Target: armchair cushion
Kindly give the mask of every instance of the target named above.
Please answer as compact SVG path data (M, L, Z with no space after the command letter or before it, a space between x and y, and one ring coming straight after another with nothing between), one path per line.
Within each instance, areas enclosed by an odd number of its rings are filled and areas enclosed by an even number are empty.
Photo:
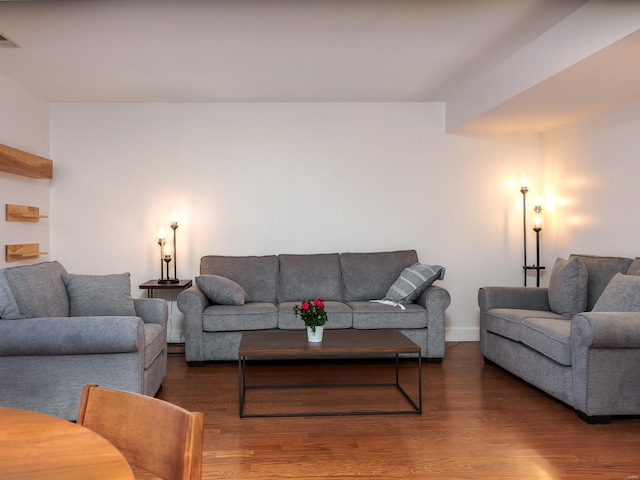
M5 270L0 268L0 319L17 319L22 318L17 304L8 282Z
M636 258L631 264L628 269L626 273L626 274L631 275L640 275L640 258Z
M69 317L69 304L66 287L61 275L67 271L57 260L30 265L7 268L5 273L21 314L24 318L53 317Z
M241 306L250 300L249 296L242 286L230 279L218 275L208 274L197 276L195 280L198 287L212 303L216 304Z
M73 317L86 316L136 316L133 300L131 296L130 275L128 272L122 274L100 275L83 275L63 273L62 278L67 289L69 300L69 315Z
M548 297L550 309L554 312L564 316L571 316L586 311L587 305L587 283L588 279L586 266L579 257L575 256L567 260L558 258L554 264L550 278L548 290Z
M593 309L594 312L640 312L640 276L617 273L611 280L599 298Z

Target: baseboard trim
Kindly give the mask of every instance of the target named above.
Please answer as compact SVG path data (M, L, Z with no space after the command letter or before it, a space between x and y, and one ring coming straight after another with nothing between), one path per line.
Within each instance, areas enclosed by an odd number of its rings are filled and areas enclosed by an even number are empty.
M184 355L185 351L185 344L183 343L168 343L167 346L167 353L171 355Z
M479 327L452 327L445 329L445 338L447 342L465 341L476 341L476 342L480 340L479 333Z

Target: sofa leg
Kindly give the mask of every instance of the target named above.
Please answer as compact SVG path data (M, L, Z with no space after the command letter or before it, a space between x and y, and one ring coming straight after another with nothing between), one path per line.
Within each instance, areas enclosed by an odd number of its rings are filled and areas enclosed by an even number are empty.
M188 367L202 367L204 364L204 362L202 361L187 361Z
M443 360L442 358L426 358L424 359L427 364L441 364Z
M611 416L605 416L607 415L599 416L590 416L585 414L584 412L578 411L577 414L579 418L589 424L595 425L596 424L607 424L611 423Z
M485 357L484 358L483 356L484 362L487 365L496 366L496 364L492 361Z

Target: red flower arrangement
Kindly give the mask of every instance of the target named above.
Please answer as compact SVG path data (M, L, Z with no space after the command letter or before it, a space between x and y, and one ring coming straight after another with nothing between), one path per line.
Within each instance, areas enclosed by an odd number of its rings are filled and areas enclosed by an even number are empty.
M312 303L309 299L305 299L300 305L294 305L293 310L296 317L300 316L306 326L311 328L314 333L317 326L323 326L327 321L327 315L325 309L324 298L316 298Z

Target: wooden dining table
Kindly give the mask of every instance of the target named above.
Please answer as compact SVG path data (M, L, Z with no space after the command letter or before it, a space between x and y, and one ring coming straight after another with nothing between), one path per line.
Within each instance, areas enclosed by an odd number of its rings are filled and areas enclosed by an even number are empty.
M131 480L135 477L125 457L107 440L91 430L75 423L52 416L24 410L0 407L0 476L2 480L42 479L53 480L57 479L72 480Z

